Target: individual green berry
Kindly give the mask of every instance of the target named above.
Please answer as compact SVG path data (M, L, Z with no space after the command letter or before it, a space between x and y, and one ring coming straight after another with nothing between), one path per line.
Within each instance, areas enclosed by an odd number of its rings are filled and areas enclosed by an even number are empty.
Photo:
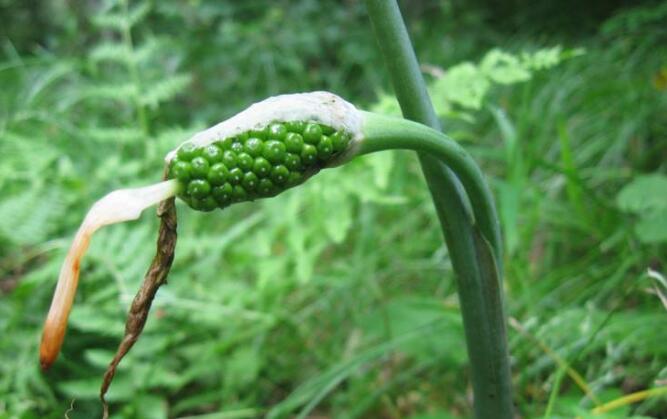
M190 207L196 210L201 211L203 210L203 204L201 199L194 198L190 198L188 204Z
M297 133L291 132L286 135L284 142L287 151L293 153L300 153L303 147L304 142L303 141L303 137Z
M229 150L231 150L231 147L234 141L234 137L228 137L221 140L216 143L220 149L224 151Z
M303 121L289 121L291 122L286 122L286 127L289 132L298 133L300 134L303 133L306 123Z
M224 184L228 180L229 176L229 171L227 167L222 163L215 163L210 169L208 173L208 181L212 186L216 186Z
M244 151L248 154L253 157L257 157L261 155L263 147L263 142L261 139L254 137L249 137L245 142L244 147Z
M267 127L264 127L260 129L254 129L249 131L249 136L258 138L262 140L266 140L267 138Z
M248 132L244 132L238 135L237 134L237 138L239 142L243 143L249 138L249 134Z
M323 134L328 136L335 132L335 131L332 127L325 125L320 124L320 128L321 128Z
M243 178L244 174L242 170L241 169L237 167L237 168L230 169L228 178L229 182L233 185L237 185L240 184Z
M201 179L195 179L190 181L187 187L187 194L197 199L201 199L207 197L211 191L211 187L209 183L205 180Z
M177 179L182 182L186 182L190 180L191 174L191 167L190 163L183 161L178 160L174 162L171 168L171 176Z
M236 154L232 151L225 151L223 154L223 163L230 169L237 167L238 164Z
M334 153L340 152L346 149L349 142L349 136L342 131L338 131L329 136L332 143Z
M210 164L214 164L222 161L223 154L222 150L212 143L211 145L205 147L202 152L202 156L209 161Z
M278 123L273 123L268 126L268 138L272 140L283 141L287 133L287 129L284 124Z
M179 160L188 161L192 160L193 158L197 156L197 147L191 143L187 142L181 146L176 153Z
M265 196L269 196L273 193L274 189L274 186L271 180L264 178L266 179L261 179L258 186L258 190L261 195Z
M301 170L302 166L301 165L301 158L296 154L291 153L287 153L285 158L285 162L284 162L286 167L291 170Z
M255 173L251 172L246 172L248 173L245 173L242 181L242 185L246 190L247 191L255 191L258 185L259 179Z
M271 165L264 157L259 157L255 159L253 166L253 172L259 177L265 177L269 175L271 169Z
M285 144L281 142L273 140L265 142L263 151L262 156L272 163L281 163L284 161L286 150Z
M318 158L323 161L327 161L331 157L333 153L333 146L331 141L329 137L323 136L317 147L318 153Z
M206 178L210 167L209 162L203 157L194 157L191 162L191 173L192 177L197 178Z
M307 166L314 164L317 160L318 151L316 147L310 144L305 144L301 153L301 159L303 164Z
M246 191L242 186L238 185L234 187L232 193L232 200L236 202L240 202L246 200L248 195Z
M229 182L224 184L213 188L211 194L215 199L221 207L227 205L231 202L232 198L233 187Z
M254 162L254 160L249 154L245 153L242 153L238 154L237 159L238 165L242 170L247 171L251 170Z
M192 202L192 197L189 196L185 193L179 195L179 198L183 201L189 206L192 207L191 200Z
M283 165L277 165L271 170L271 174L270 176L272 180L275 184L283 184L286 182L289 175L289 169Z
M294 171L291 171L289 175L287 181L287 186L291 187L299 184L303 182L303 177L302 173Z
M305 142L312 144L316 144L319 142L322 135L322 130L319 124L312 123L308 123L305 128L303 132L303 138Z
M230 150L235 153L237 154L243 152L243 150L244 148L242 143L237 141L236 141L232 143Z
M201 200L200 201L200 210L203 211L208 212L212 211L218 207L218 204L214 198L210 196L209 196Z

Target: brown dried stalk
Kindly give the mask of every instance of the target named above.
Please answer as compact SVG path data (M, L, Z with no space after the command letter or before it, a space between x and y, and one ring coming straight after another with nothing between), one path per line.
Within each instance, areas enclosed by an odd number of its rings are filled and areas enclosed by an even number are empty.
M167 282L167 277L173 262L177 237L177 217L174 198L170 198L160 203L157 210L157 214L160 219L159 233L157 244L156 254L146 274L141 287L135 297L128 313L124 336L113 359L105 372L99 395L103 405L103 418L107 419L109 415L107 403L105 399L105 395L114 377L117 366L138 339L142 332L148 316L152 302L159 287Z

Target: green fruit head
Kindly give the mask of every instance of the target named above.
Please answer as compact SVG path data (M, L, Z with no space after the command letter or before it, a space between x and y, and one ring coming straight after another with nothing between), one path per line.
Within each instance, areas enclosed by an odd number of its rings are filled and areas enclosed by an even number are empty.
M182 185L178 197L195 210L209 211L215 208L224 208L233 203L274 196L283 191L299 184L323 168L346 150L352 137L350 133L311 121L291 121L287 123L271 120L267 125L268 136L257 137L258 129L248 131L232 137L226 137L200 147L192 147L191 142L183 145L184 152L178 151L169 163L169 178L178 180ZM302 140L303 127L306 127L307 143ZM334 148L332 138L336 140ZM323 133L330 132L330 136Z
M326 92L307 93L276 96L255 104L244 111L221 123L195 135L167 156L169 179L176 179L180 184L178 196L192 208L203 211L209 211L215 208L224 208L233 203L273 196L287 189L298 185L323 168L337 165L351 157L354 141L360 137L362 117L355 107L336 95Z

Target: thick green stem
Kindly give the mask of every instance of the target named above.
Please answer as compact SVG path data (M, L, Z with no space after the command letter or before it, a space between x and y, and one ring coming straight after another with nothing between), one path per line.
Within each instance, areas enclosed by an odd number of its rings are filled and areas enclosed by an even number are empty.
M456 274L466 336L475 401L475 417L480 418L491 418L508 419L513 417L513 407L511 395L511 381L502 296L501 275L502 252L497 234L481 234L482 218L477 214L480 230L474 225L468 212L465 193L459 181L452 171L434 156L420 152L419 159L435 205ZM378 43L385 59L398 101L405 117L439 130L440 124L431 103L397 3L392 0L365 0Z

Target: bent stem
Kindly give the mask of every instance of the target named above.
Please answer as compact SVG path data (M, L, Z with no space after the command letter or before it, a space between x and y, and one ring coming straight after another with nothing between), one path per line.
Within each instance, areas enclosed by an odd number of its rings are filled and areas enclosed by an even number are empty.
M91 238L96 231L103 226L137 219L141 214L143 210L175 195L180 187L177 181L169 180L145 187L119 190L110 193L96 202L89 211L77 232L61 268L56 288L44 326L40 347L40 363L43 370L48 369L58 356L64 339L68 318L70 313L78 284L81 261L89 246Z
M474 395L474 409L476 418L490 418L509 419L514 417L511 390L511 380L502 295L502 250L496 234L484 236L472 222L466 203L466 197L458 179L446 165L427 154L419 153L419 159L437 211L456 275L468 350ZM429 98L420 69L396 0L366 0L366 4L375 35L389 72L396 95L405 117L440 130L440 124ZM478 213L476 218L480 228L484 223ZM468 193L473 194L470 187Z
M457 143L442 133L424 125L407 120L368 112L362 112L364 119L363 131L364 137L359 143L357 153L362 154L391 149L409 149L432 156L436 158L453 170L460 180L470 201L470 208L474 217L473 223L478 225L483 235L490 243L494 251L495 258L500 259L502 255L500 230L498 218L492 194L480 169L466 150Z
M503 394L509 395L509 368L505 334L504 315L499 267L496 259L501 256L499 224L492 195L481 171L472 158L463 148L442 133L420 124L403 119L364 112L363 136L354 147L353 154L358 155L393 149L404 149L417 151L446 164L461 181L462 190L457 183L450 183L446 177L435 177L430 185L438 194L434 194L445 235L459 283L459 291L465 326L476 398L475 408L478 417L506 417L502 415L488 416L504 404L504 409L511 409L511 399ZM440 199L448 199L447 207L444 202Z

